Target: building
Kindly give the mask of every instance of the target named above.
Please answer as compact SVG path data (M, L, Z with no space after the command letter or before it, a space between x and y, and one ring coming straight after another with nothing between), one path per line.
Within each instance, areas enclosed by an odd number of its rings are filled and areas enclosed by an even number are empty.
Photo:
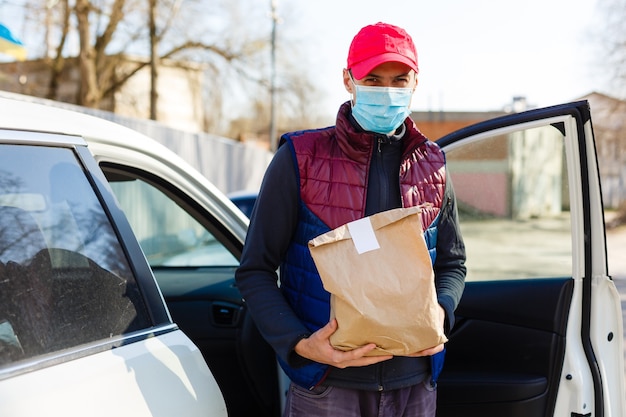
M199 132L204 130L204 110L202 98L202 69L198 64L176 62L164 60L159 65L157 84L158 97L157 120L167 126L186 131ZM54 98L49 96L51 77L50 64L43 59L18 62L0 63L0 90L53 100L76 105L81 83L77 58L66 58ZM122 65L118 65L114 70L120 74L126 74L138 70L110 96L104 97L98 109L114 112L123 116L144 119L150 119L150 69L147 58L125 57Z
M463 112L459 111L449 112L441 111L437 112L433 111L425 112L412 112L411 117L416 123L421 132L427 137L432 140L436 140L446 135L462 128L468 126L506 114L506 111L495 111L481 112L477 111L471 112Z
M626 102L604 94L593 92L581 98L589 101L591 110L602 186L603 200L606 208L624 208L626 204Z

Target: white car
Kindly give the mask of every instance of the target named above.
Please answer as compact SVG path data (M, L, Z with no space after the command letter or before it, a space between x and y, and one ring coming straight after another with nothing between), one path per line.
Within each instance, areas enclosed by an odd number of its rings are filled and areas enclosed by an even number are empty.
M53 328L34 318L45 304L34 286L12 299L5 288L13 288L0 276L0 315L7 299L33 304L27 319L36 324L30 343L20 336L18 315L0 317L0 415L191 415L185 407L195 406L207 415L223 415L225 405L229 416L280 416L284 395L284 376L278 371L272 351L261 338L233 281L248 224L245 216L198 173L166 149L129 130L87 116L1 99L0 137L0 205L16 206L27 212L53 240L53 218L62 218L65 228L90 231L87 235L59 233L62 249L52 248L56 267L96 262L98 270L58 276L69 284L92 278L89 303L80 302L78 289L63 301L61 288L52 287L66 314L85 313L72 324L69 318ZM623 327L620 297L608 272L601 192L588 104L584 101L509 115L463 129L437 141L445 150L458 201L461 227L467 249L467 284L447 346L446 362L438 384L438 416L516 417L581 416L620 417L626 415ZM4 156L22 148L73 156L69 161L83 171L62 174L64 187L53 186L58 177L45 169L51 158ZM36 190L17 191L23 183L3 174L10 166L28 176L47 176L51 183ZM96 316L91 310L113 305L119 320L97 327L87 325ZM100 291L100 271L109 271L126 293ZM13 263L29 263L22 254ZM196 346L211 369L204 367ZM35 349L24 357L26 344ZM77 209L92 201L89 211ZM55 346L42 353L39 346ZM36 277L26 272L26 281Z
M30 416L227 416L227 410L221 391L200 351L172 320L148 263L94 156L107 161L132 161L133 166L149 170L157 162L149 156L150 150L174 164L177 160L150 140L130 130L100 119L55 108L0 98L0 112L3 116L0 126L0 416ZM243 230L245 223L237 220L232 229Z

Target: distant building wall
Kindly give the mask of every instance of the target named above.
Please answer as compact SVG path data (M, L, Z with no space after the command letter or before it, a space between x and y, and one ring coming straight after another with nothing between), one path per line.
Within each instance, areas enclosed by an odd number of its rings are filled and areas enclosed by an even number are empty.
M412 112L411 117L415 122L420 131L431 140L437 140L446 135L467 126L496 117L506 114L505 112Z
M605 208L616 209L626 204L626 102L606 95L595 92L580 98L589 101L591 110L604 204ZM413 112L411 116L415 121L419 129L431 140L436 140L452 132L475 123L504 115L504 112ZM504 193L500 184L504 177L497 173L469 173L463 178L458 178L455 182L456 194L463 193L462 183L474 181L493 181L494 193L491 198L495 198L498 193L494 190L500 190L503 198L512 198L516 196ZM566 210L569 204L567 196L562 196L560 200ZM507 205L499 203L491 206L503 209ZM473 197L467 195L468 201Z
M157 108L157 120L161 123L176 129L195 132L204 131L204 118L202 100L202 68L195 63L176 64L166 60L161 62L158 68L157 89L158 93ZM81 82L76 58L67 58L59 79L56 96L48 97L51 75L49 65L42 59L19 62L0 63L0 90L43 98L47 98L66 103L77 104ZM139 70L110 97L105 97L98 108L131 118L150 119L150 67L146 65ZM129 72L137 67L146 63L145 59L129 57L122 66L125 72Z
M448 164L452 177L457 198L459 202L471 209L501 217L511 217L511 178L508 172L507 154L507 148L503 146L505 142L491 142L501 147L500 152L491 153L493 160L486 160L485 155L479 154L466 153L461 159L449 160ZM411 116L422 133L431 140L437 140L448 134L473 124L506 114L503 112L413 112ZM477 194L473 185L477 183L489 185L484 188L487 192L483 194Z
M185 68L163 64L159 66L159 74L157 80L157 119L160 123L176 129L194 132L200 132L204 130L202 94L202 72L200 68L193 68L190 63ZM140 119L150 119L150 67L145 67L130 78L120 91L115 93L115 100L114 109L108 109L117 114Z

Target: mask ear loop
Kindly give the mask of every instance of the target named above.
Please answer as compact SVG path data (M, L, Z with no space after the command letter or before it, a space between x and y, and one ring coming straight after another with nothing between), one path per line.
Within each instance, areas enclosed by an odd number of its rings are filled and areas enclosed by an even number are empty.
M351 98L350 102L351 104L351 108L353 108L356 103L356 92L357 88L356 87L356 83L353 77L351 70L348 70L348 71L350 78L351 81L353 85L353 88L351 94Z

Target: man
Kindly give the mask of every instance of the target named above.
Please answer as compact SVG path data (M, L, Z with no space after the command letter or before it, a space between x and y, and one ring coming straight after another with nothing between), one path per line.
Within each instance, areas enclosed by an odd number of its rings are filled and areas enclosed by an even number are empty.
M455 309L463 292L465 273L465 250L459 229L454 194L446 173L444 155L437 145L427 140L408 116L411 97L417 85L418 62L412 38L401 28L384 23L363 27L352 41L343 75L344 86L353 98L340 107L335 127L290 133L282 136L281 145L266 172L252 216L240 267L236 274L237 284L260 331L276 352L281 365L291 380L285 412L285 416L434 416L436 401L435 379L438 373L443 345L402 357L364 356L376 346L371 344L346 352L334 349L328 338L338 328L335 320L329 321L329 295L324 289L307 247L310 239L351 221L394 208L427 205L422 214L423 229L433 263L442 326L446 332L453 326ZM280 287L276 271L280 266Z

